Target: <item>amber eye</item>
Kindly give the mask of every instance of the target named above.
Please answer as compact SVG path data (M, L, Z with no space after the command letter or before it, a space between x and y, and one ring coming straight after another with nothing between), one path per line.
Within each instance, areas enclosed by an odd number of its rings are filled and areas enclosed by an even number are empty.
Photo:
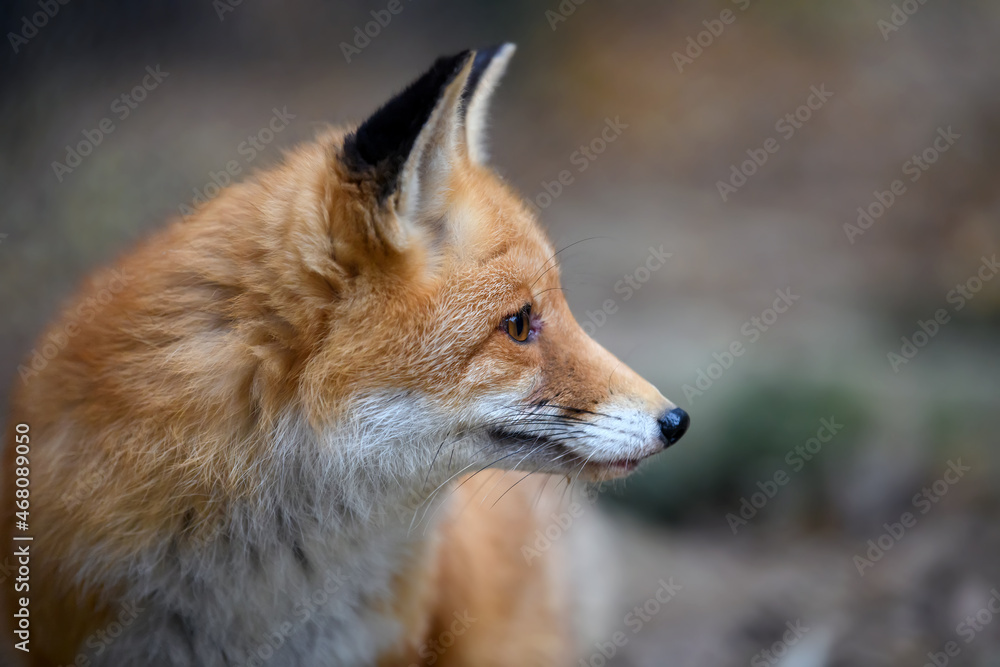
M526 342L529 336L531 327L530 316L530 303L523 308L517 313L505 319L504 327L511 338L518 342Z

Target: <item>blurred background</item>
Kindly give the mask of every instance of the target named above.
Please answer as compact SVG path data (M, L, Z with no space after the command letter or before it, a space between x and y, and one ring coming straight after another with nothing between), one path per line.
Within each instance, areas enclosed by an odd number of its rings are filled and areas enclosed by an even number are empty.
M1000 486L997 412L1000 407L1000 220L1000 5L986 0L614 2L603 0L445 2L425 0L354 2L216 0L197 3L36 1L0 7L6 39L0 109L0 263L2 404L43 327L82 276L215 189L233 160L237 179L280 160L283 149L311 138L322 125L359 121L443 53L510 40L520 46L493 107L493 163L535 206L558 247L581 241L561 255L569 305L588 331L693 416L686 438L626 482L606 487L588 513L600 525L593 534L618 560L619 575L603 582L613 605L590 629L582 665L776 665L1000 665L1000 574ZM652 603L663 580L680 586L668 603ZM278 132L265 132L277 111L289 120Z

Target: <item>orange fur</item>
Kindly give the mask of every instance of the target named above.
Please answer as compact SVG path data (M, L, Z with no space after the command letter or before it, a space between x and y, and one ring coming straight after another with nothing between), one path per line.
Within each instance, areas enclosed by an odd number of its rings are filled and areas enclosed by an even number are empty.
M11 423L28 423L32 433L32 626L36 641L29 665L71 664L85 638L108 623L125 596L127 566L154 552L194 554L225 544L227 526L239 508L266 506L277 432L289 412L300 413L311 434L337 428L362 394L388 391L422 396L441 412L460 416L501 389L572 407L585 416L624 396L630 409L655 417L671 406L659 392L585 335L571 315L552 264L553 249L524 204L492 171L459 152L442 191L444 228L408 225L390 204L380 205L376 186L344 166L345 130L331 130L289 153L281 166L227 189L189 220L175 222L144 241L116 264L125 286L90 317L79 317L81 304L105 288L112 274L97 271L43 337L76 326L63 351L17 385ZM544 476L515 486L495 507L475 496L478 480L497 481L487 471L449 497L437 522L403 559L388 596L377 605L404 628L397 642L382 649L380 665L419 662L419 646L447 629L453 611L468 610L477 620L436 664L451 665L559 664L570 659L566 603L546 564L526 565L519 551L540 525L531 510ZM512 342L499 325L527 301L542 320L537 342L522 345ZM584 478L599 479L619 474L612 468L572 455L564 473L582 469ZM7 446L3 494L11 495L13 447ZM652 443L627 455L638 460L661 449ZM16 595L6 586L7 605L14 606Z

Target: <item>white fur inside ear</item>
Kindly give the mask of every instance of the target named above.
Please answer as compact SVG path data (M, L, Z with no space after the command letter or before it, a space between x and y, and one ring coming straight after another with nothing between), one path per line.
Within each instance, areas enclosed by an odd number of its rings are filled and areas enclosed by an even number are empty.
M465 115L466 136L469 158L474 164L483 164L488 158L488 151L485 138L488 115L489 102L516 48L514 44L508 43L503 45L485 69L475 90L469 100Z
M397 214L402 218L414 223L440 214L443 200L442 196L452 172L460 160L460 135L461 127L459 112L461 96L471 70L471 57L456 78L448 85L416 140L400 176L397 205Z

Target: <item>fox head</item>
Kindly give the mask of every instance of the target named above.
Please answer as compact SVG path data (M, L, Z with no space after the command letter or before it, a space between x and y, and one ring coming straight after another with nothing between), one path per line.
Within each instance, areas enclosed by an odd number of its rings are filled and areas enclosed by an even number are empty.
M286 635L291 656L321 650L337 662L370 662L402 624L419 625L420 637L437 626L416 610L445 576L411 577L431 551L402 545L401 523L417 499L429 507L448 480L466 470L499 467L597 480L620 476L684 435L689 417L591 339L575 323L560 288L557 254L525 204L484 163L483 137L487 103L514 48L507 46L439 59L426 73L354 129L328 131L288 153L281 165L225 189L188 218L151 235L111 270L95 272L43 338L17 388L12 422L32 425L32 506L39 545L37 602L31 613L43 636L65 637L42 662L69 663L92 629L106 625L123 600L144 605L140 621L113 646L114 664L151 664L140 655L213 656L240 655L306 592L315 603L320 562L344 585L306 631ZM479 608L549 607L548 600L518 595ZM13 489L15 449L7 447L7 484ZM481 581L476 573L453 587L463 595ZM511 570L495 579L499 587L521 578Z
M472 469L476 465L579 475L582 479L599 480L621 476L679 439L688 427L689 417L640 376L587 336L572 316L561 290L557 253L522 200L486 165L483 138L487 104L515 46L509 45L441 58L423 75L357 127L328 141L329 172L321 184L323 232L311 258L306 259L334 290L319 345L303 368L301 388L311 401L312 419L334 425L352 423L378 457L410 454L410 474L447 461Z

